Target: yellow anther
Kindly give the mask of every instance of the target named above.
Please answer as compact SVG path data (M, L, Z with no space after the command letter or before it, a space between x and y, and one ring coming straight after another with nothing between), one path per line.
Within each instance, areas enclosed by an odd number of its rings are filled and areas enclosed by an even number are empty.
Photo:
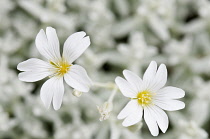
M144 90L146 91L139 92L137 95L138 103L143 106L143 107L148 105L151 104L152 97L151 99L152 95L152 93L148 91Z
M68 72L70 68L71 64L66 63L68 62L63 61L57 62L59 63L55 63L51 61L50 60L50 64L54 66L56 70L55 73L56 71L55 75L62 76Z

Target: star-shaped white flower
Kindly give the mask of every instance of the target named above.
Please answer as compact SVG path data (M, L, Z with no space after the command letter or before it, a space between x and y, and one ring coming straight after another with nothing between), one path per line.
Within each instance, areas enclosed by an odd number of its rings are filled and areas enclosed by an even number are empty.
M17 69L21 71L25 71L19 74L19 80L27 82L33 82L38 81L48 76L50 78L45 82L41 88L41 94L40 92L41 100L48 109L52 101L54 109L57 110L59 109L61 105L64 92L63 77L68 85L77 90L83 92L88 92L90 88L91 82L84 68L78 65L71 64L89 47L90 43L89 36L85 37L86 33L84 32L78 32L71 35L67 39L64 44L62 57L61 58L59 41L55 29L51 27L46 27L46 35L43 29L41 29L36 38L35 43L38 50L43 56L47 58L48 62L46 62L36 58L32 58L18 64Z
M124 119L122 125L126 127L133 125L137 123L142 120L142 116L144 115L144 119L150 131L153 136L157 136L159 133L158 125L163 133L165 133L168 127L169 122L166 113L162 110L173 111L185 108L185 105L184 103L176 99L184 97L185 93L182 89L170 86L164 87L166 83L167 79L167 70L165 65L161 64L157 70L157 63L154 61L152 61L146 71L143 77L143 80L131 71L125 70L123 71L124 77L125 75L126 80L120 77L116 77L115 81L122 93L126 97L131 98L131 99L121 112L120 112L117 119Z

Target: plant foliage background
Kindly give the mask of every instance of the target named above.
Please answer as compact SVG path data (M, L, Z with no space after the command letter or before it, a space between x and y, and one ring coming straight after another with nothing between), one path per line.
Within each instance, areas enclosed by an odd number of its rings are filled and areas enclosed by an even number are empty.
M77 31L85 30L91 39L91 45L88 49L76 62L84 67L93 81L106 83L113 82L116 76L122 76L122 69L128 69L142 76L146 68L149 64L151 60L166 64L168 69L168 85L176 86L185 90L187 94L183 100L186 104L186 109L174 112L168 112L170 121L170 125L168 131L164 134L160 134L157 138L166 139L207 139L210 132L210 23L210 1L206 0L46 0L1 0L0 3L0 139L48 139L52 138L59 139L126 139L130 138L135 139L146 139L153 138L144 122L128 128L122 127L121 121L117 120L116 116L128 101L119 91L113 101L113 110L110 115L110 118L101 122L99 120L100 116L96 106L100 106L108 99L111 94L112 90L108 88L103 88L93 87L89 93L85 93L79 98L72 95L72 89L66 85L65 93L61 110L55 111L51 108L48 110L44 108L39 95L41 86L44 81L40 81L35 83L25 83L18 80L18 72L16 68L17 64L31 57L35 57L42 58L36 49L34 42L37 34L40 29L49 26L55 27L62 46L68 36Z

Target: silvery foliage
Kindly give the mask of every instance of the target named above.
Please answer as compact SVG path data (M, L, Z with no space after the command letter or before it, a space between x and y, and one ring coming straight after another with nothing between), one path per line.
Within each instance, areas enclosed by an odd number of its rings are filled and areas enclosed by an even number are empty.
M209 80L210 74L210 35L209 30L210 24L210 1L202 0L126 0L50 0L46 1L38 0L1 0L0 3L0 113L0 138L6 137L27 139L32 138L83 139L105 139L109 138L114 139L125 139L130 138L135 139L148 138L152 138L144 122L135 125L128 128L122 127L121 121L117 120L116 116L128 101L118 92L113 101L113 108L107 120L99 122L100 115L96 106L102 106L108 99L112 91L110 88L101 88L93 87L89 93L84 93L79 99L71 94L72 91L67 85L62 106L59 111L55 111L51 108L46 110L41 102L39 94L42 81L35 83L25 83L18 80L16 66L18 63L31 57L41 57L36 48L34 43L35 37L39 30L48 26L53 26L57 31L62 44L69 35L77 31L84 30L90 35L92 44L84 54L76 62L85 67L88 73L93 80L97 82L112 83L115 77L121 75L123 69L128 69L141 75L151 60L155 60L159 63L166 63L169 72L168 85L178 86L186 91L186 97L182 100L187 104L184 110L169 113L170 125L169 130L164 134L160 134L158 138L164 139L190 139L195 138L203 139L208 138L208 132L210 117L210 84Z

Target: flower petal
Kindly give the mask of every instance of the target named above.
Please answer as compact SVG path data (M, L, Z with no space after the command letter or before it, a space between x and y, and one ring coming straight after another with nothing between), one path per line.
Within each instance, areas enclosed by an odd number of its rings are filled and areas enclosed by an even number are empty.
M128 70L124 70L123 73L126 79L131 85L134 89L135 87L136 92L137 92L141 91L142 87L142 80L139 76L132 72Z
M145 89L148 87L152 80L154 80L155 74L156 76L157 67L157 63L155 61L151 61L150 65L148 67L143 76L144 88L145 86L144 90Z
M84 92L88 92L92 83L90 79L87 74L86 70L82 67L78 65L73 65L70 67L70 71L66 74L65 73L64 78L67 84L73 88L79 91Z
M59 109L61 104L64 91L63 80L63 78L60 78L54 77L52 78L51 78L45 82L41 88L41 92L40 95L41 99L43 102L46 108L49 108L50 104L53 98L53 105L55 110L58 110Z
M46 62L39 59L34 58L30 58L32 59L29 59L18 64L17 69L22 71L26 71L27 72L23 72L18 75L19 79L19 80L29 82L34 82L42 79L52 74L49 69L51 68L51 65Z
M169 111L173 111L183 109L185 107L185 103L181 102L183 101L175 100L161 100L155 99L154 102L154 104L161 108L161 109Z
M160 133L159 132L158 126L155 119L152 114L153 114L149 108L148 107L144 107L144 118L147 125L150 131L153 136L156 136Z
M19 80L27 82L35 82L40 80L50 75L51 73L50 72L42 71L28 71L24 72L19 73L18 77L19 79Z
M137 109L127 117L125 119L122 124L123 126L127 127L135 124L142 120L143 110L141 106L139 104L137 108Z
M130 114L136 111L138 107L138 103L137 100L130 100L127 104L121 111L118 115L117 118L120 119L124 119L125 118Z
M150 111L156 120L157 123L163 133L165 133L168 128L169 122L167 114L161 109L158 107L154 105L149 107Z
M50 61L57 62L61 59L59 47L59 43L56 33L55 29L54 29L50 27L48 27L46 33L47 31L47 37L43 29L42 28L38 34L37 34L35 42L37 48L40 53Z
M132 98L136 98L136 96L138 92L136 92L128 82L124 79L120 77L116 77L115 81L120 90L124 96Z
M87 34L86 33L82 31L83 32L79 32L75 33L68 37L64 44L63 55L64 58L70 63L74 62L89 46L90 44L90 40L89 36L85 37L83 37Z
M167 80L167 70L165 64L161 64L158 69L156 74L152 82L149 87L150 89L154 91L158 90L164 86L166 84Z
M30 58L32 59L29 59L20 63L17 65L17 69L21 71L49 71L49 68L51 68L51 65L48 63L39 59L35 58Z
M59 58L56 60L60 60L61 58L60 51L60 47L59 40L57 36L56 30L55 29L51 27L47 27L46 29L46 33L48 41L48 43L50 47L50 49L53 54L56 58Z
M156 95L155 97L157 97L159 99L174 99L183 98L185 95L185 91L181 89L176 87L168 86L169 87L165 87L159 90Z
M53 101L53 106L55 110L61 109L60 108L61 106L64 93L64 89L63 78L57 78L55 82L54 90Z

